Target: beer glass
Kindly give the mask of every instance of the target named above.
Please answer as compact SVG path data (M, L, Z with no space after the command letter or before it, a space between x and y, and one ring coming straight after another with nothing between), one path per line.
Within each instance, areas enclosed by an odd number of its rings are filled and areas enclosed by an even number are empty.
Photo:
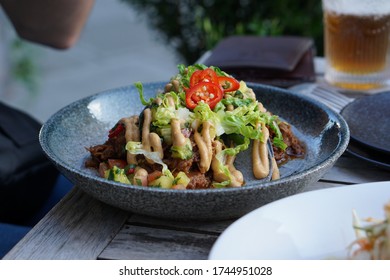
M326 61L325 80L332 85L347 89L358 90L367 90L384 86L390 77L389 43L390 37L390 0L322 0L324 27L325 55Z

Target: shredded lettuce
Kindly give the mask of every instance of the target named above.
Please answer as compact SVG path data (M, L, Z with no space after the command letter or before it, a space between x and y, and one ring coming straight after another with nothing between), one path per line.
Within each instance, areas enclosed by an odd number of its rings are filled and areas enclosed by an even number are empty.
M272 140L274 145L279 148L283 150L285 150L287 147L287 143L286 145L283 139L283 136L280 130L278 123L280 123L280 121L278 117L273 115L269 115L269 118L267 119L267 123L272 130L275 134L274 138Z
M225 98L220 101L226 106L228 105L232 105L235 107L248 106L252 103L255 102L251 99L243 99L239 97L228 97L230 98Z
M171 121L171 119L175 117L176 116L176 112L175 108L171 107L158 106L156 110L152 110L153 124L154 126L159 127L163 127L169 125Z
M186 141L185 145L181 146L173 146L171 147L172 157L186 160L192 157L192 155L193 155L191 142L189 138L185 138L186 140Z
M226 111L222 121L222 125L224 130L228 135L233 133L240 134L247 138L252 139L262 139L262 134L261 130L256 128L258 122L263 122L263 117L257 109L257 102L253 102L246 106L242 106L238 107L232 111Z
M162 173L165 175L173 178L173 176L167 165L159 158L159 154L156 152L152 152L146 151L143 147L141 142L129 141L126 145L126 150L130 152L132 154L141 154L145 156L147 158L153 161L154 163L162 165Z
M211 110L209 106L205 103L201 102L193 109L192 122L196 120L197 120L201 123L205 121L207 121L211 122L215 131L214 132L216 136L219 136L225 133L225 132L222 125L221 124L221 114L215 112ZM223 111L219 111L217 112L221 112Z
M141 103L145 106L151 105L153 103L154 99L155 98L150 98L148 102L144 97L143 86L141 82L137 82L134 84L137 89L138 90Z
M170 92L159 96L163 102L159 105L161 106L156 106L152 108L152 116L153 120L152 124L156 127L161 128L165 127L170 124L172 118L175 118L184 120L188 120L191 114L192 114L189 109L181 105L181 100L178 94L174 92ZM173 100L175 106L171 106L170 100Z
M229 179L225 181L221 182L213 182L213 186L217 188L221 188L230 185L230 184L232 180L232 175L226 164L226 156L235 156L242 151L246 150L249 147L250 141L248 138L245 138L244 143L231 148L226 148L217 154L216 153L215 157L218 162L218 167L219 171L223 173Z

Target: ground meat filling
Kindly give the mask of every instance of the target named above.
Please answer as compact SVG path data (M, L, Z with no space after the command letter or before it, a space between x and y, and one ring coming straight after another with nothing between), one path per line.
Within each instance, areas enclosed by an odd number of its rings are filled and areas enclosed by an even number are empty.
M164 157L163 161L167 164L169 169L174 173L177 173L181 171L187 173L189 172L196 167L200 160L200 158L197 146L196 146L192 136L191 134L190 141L191 141L193 154L191 158L187 159L172 158L170 150L171 146L167 146L164 150Z
M94 168L98 168L100 163L105 162L109 159L121 159L126 160L126 153L125 148L126 142L125 135L125 131L121 131L116 137L109 138L104 144L100 145L92 146L86 149L90 152L91 156L85 163L86 167Z
M198 171L193 171L189 173L187 173L187 175L190 179L190 181L186 188L189 189L205 189L212 188L212 172L207 172L204 174L203 174Z
M283 122L278 125L283 136L283 140L288 147L284 150L281 149L274 146L273 148L274 156L276 161L279 166L288 161L294 158L300 158L304 157L305 151L304 145L300 142L298 138L294 135L289 124ZM270 138L274 137L272 130L270 130Z
M203 175L199 170L198 165L200 161L200 157L198 149L193 138L193 133L190 138L193 150L193 154L191 158L185 160L171 157L171 153L167 151L167 154L164 154L164 163L166 163L168 167L172 172L176 176L180 171L185 172L188 177L190 181L186 188L189 189L203 189L212 188L212 172L207 172ZM168 151L170 149L165 149Z

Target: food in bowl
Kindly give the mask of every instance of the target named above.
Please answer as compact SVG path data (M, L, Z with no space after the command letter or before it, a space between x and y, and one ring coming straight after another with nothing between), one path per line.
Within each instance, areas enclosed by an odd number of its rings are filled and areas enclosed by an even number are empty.
M349 246L351 259L358 259L381 260L390 260L390 223L389 225L390 217L390 201L384 205L384 210L385 218L381 220L370 218L365 219L366 225L362 225L362 222L355 211L353 211L353 215L354 219L353 226L356 236L356 240Z
M108 133L108 138L102 145L87 147L90 154L84 166L96 169L102 178L128 184L173 189L202 189L232 187L240 187L245 185L245 179L240 171L234 165L235 159L239 153L251 148L252 171L255 178L259 180L276 180L280 177L279 166L290 160L304 157L305 153L304 145L294 134L289 124L267 110L244 81L239 81L217 67L196 64L187 66L178 65L179 73L172 78L161 92L157 92L155 97L145 101L142 83L136 83L141 102L145 107L140 114L121 118Z

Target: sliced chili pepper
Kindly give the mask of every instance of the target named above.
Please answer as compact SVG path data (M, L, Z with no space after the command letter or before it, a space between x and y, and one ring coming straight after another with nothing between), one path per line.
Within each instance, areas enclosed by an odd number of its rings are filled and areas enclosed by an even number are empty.
M109 132L108 137L111 138L112 138L119 135L122 131L124 131L125 128L123 124L121 123L117 123Z
M190 92L191 92L190 89L186 92L186 107L190 109L194 109L197 105L197 102L196 102L191 99Z
M223 97L223 93L221 87L217 84L210 82L200 82L194 86L189 89L186 94L186 106L190 109L194 109L200 101L204 101L205 103L209 105L210 109L213 109L216 105Z
M229 92L238 90L240 86L239 82L234 78L225 76L218 76L218 81L222 88L224 92Z
M210 68L207 68L203 70L198 70L193 73L190 78L190 88L201 82L210 82L218 84L218 77L215 71Z

